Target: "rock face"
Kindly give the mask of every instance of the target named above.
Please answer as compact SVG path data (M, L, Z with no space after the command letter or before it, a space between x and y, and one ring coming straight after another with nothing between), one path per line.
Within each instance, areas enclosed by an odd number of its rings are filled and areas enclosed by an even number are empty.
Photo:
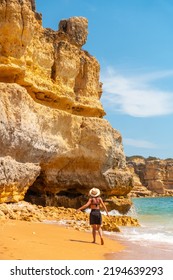
M26 192L29 187L36 179L40 172L40 167L35 164L31 163L19 163L15 161L15 160L8 156L6 157L0 158L0 201L3 202L15 202L24 198Z
M17 0L0 0L0 77L0 81L5 82L14 82L24 86L35 101L48 106L66 111L77 115L88 116L102 117L105 113L99 100L102 92L101 84L99 81L100 68L99 64L95 58L91 56L88 52L81 50L81 46L87 41L87 28L88 24L87 19L80 17L76 17L61 21L57 32L50 29L44 29L41 24L41 16L33 11L35 6L34 1L26 0L19 1Z
M42 199L46 196L51 197L52 201L58 205L64 202L66 207L71 206L76 207L85 200L85 196L91 187L97 187L101 189L103 196L125 196L129 193L133 186L131 173L127 167L120 133L112 128L108 122L102 118L105 113L100 102L102 90L99 79L100 69L98 61L80 47L86 42L88 32L87 28L88 22L84 17L75 17L60 22L58 31L43 28L41 22L41 15L35 12L35 1L25 0L21 1L17 0L0 0L0 130L0 156L6 165L13 166L16 174L12 177L12 167L8 170L10 180L6 180L0 186L3 190L0 194L0 202L5 202L22 200L28 189L34 197L38 196ZM2 163L0 169L1 178L5 177L5 170ZM126 207L131 204L126 202ZM19 176L22 171L23 177Z
M163 160L154 158L150 158L146 159L141 157L128 157L127 160L129 168L131 168L131 172L134 174L134 178L138 178L138 184L134 179L134 188L132 192L136 192L136 194L145 195L152 195L155 193L161 195L173 195L173 159ZM142 187L142 189L138 188Z

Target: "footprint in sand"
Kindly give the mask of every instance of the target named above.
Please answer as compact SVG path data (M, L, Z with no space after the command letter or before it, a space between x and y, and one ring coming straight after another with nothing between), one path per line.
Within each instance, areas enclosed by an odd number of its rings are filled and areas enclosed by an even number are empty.
M11 236L9 236L10 239L17 240L17 239Z

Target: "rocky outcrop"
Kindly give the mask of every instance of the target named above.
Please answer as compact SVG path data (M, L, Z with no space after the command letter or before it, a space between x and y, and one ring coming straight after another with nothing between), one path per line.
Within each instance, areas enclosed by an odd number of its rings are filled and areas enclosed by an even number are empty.
M150 157L146 159L141 157L133 156L135 157L128 157L127 159L128 165L132 173L134 178L137 178L137 180L134 179L134 188L132 192L134 194L141 196L153 196L157 194L160 195L173 195L173 159L162 160L157 158L154 158Z
M2 0L0 2L0 66L0 81L5 82L14 82L19 84L26 88L29 94L33 97L35 101L48 106L66 111L77 115L88 116L102 117L105 113L100 102L100 98L102 91L101 84L99 80L100 70L100 66L96 59L87 52L81 49L82 45L86 43L88 31L88 22L86 18L80 17L74 17L60 22L58 31L54 31L50 29L44 29L41 24L41 16L34 12L34 1L26 0L19 1L15 0L12 1Z
M39 166L41 170L40 174L35 182L30 188L33 192L41 194L51 194L66 193L66 195L80 195L88 193L88 189L92 187L98 187L102 189L106 195L126 195L130 190L132 185L130 172L126 168L124 156L121 143L121 137L119 133L113 129L107 121L99 118L92 118L82 117L70 114L63 111L57 110L38 104L30 97L25 89L16 84L8 84L0 83L0 107L1 111L0 120L0 154L5 157L7 153L18 162L26 163L29 162Z
M126 196L133 187L132 176L127 166L120 133L112 128L108 121L102 118L105 113L100 101L102 91L101 84L99 80L100 70L99 64L95 58L81 48L87 39L88 28L87 30L88 20L82 17L74 17L60 22L58 31L43 28L41 22L41 15L35 12L35 1L25 0L21 1L15 0L11 1L0 0L0 121L0 157L6 159L6 165L14 166L16 176L12 177L12 168L7 171L11 181L4 184L3 199L0 195L0 202L21 201L26 193L27 199L31 194L38 203L46 204L48 200L57 205L63 204L67 207L77 207L86 200L86 195L91 187L97 187L101 189L103 196L111 198L113 196ZM127 199L122 208L120 205L121 197L117 203L115 198L111 205L119 207L123 213L130 207L131 202ZM19 181L20 173L22 169L23 177ZM5 169L1 168L2 177ZM25 179L28 175L30 179ZM15 187L14 191L13 180Z
M45 207L33 205L29 203L25 202L18 202L20 203L6 204L0 204L0 220L10 219L17 220L22 220L36 222L46 222L59 223L64 225L67 227L71 227L78 230L82 230L87 231L91 229L89 222L89 214L85 212L78 212L74 209L61 207L51 207L49 206ZM119 226L139 226L137 219L126 216L108 216L102 215L103 219L103 230L116 232L120 232Z
M27 190L28 190L29 186L33 184L40 172L40 167L35 164L31 163L19 163L15 161L15 160L8 156L0 158L0 203L3 202L15 202L20 200L24 197Z

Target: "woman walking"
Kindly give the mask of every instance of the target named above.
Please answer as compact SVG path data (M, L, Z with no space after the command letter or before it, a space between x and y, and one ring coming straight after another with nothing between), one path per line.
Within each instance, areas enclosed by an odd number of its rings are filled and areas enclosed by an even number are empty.
M89 218L90 224L92 227L93 243L97 242L96 241L96 232L98 231L100 237L101 243L102 246L104 243L101 226L102 222L102 216L100 210L100 206L102 206L106 212L109 217L109 215L107 209L101 197L100 196L100 190L97 188L92 188L89 192L90 197L87 203L79 208L77 211L85 209L89 207L90 207L91 210Z

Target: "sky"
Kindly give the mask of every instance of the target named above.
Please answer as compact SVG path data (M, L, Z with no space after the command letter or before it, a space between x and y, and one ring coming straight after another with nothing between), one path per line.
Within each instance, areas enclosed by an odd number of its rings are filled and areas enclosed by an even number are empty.
M88 34L87 43L81 48L87 51L97 59L101 67L100 74L100 80L103 84L103 92L101 101L106 114L104 118L108 120L113 128L119 131L122 135L124 152L126 156L132 156L137 155L145 157L156 157L162 159L173 158L173 0L54 0L36 0L36 6L37 12L42 13L43 23L43 27L58 30L58 25L60 20L69 18L75 16L80 16L88 18Z

